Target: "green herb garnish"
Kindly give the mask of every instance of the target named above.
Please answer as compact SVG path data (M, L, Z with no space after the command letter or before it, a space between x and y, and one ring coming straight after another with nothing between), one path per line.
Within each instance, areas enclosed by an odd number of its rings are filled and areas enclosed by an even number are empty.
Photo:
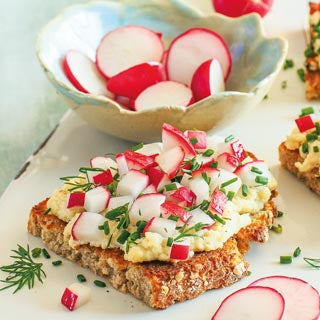
M306 262L311 266L317 269L320 269L320 259L310 258L305 258L307 257L303 258L305 262Z
M277 217L283 217L284 213L282 211L278 211L277 213Z
M84 275L82 274L78 274L77 276L77 280L82 283L87 281L86 280L86 279Z
M99 230L103 230L105 235L108 235L110 232L109 222L107 221L105 221L102 226L101 224L98 228Z
M280 256L280 264L291 264L292 262L292 256Z
M301 117L315 113L314 112L314 108L311 106L301 109L301 114L298 116Z
M222 218L216 214L214 214L208 213L211 218L224 225L226 224L226 221Z
M173 241L174 241L172 237L169 237L167 240L167 244L165 244L169 247L171 247L173 243Z
M41 248L34 248L33 250L32 248L31 254L33 258L37 258L41 255L42 251Z
M134 152L142 148L143 148L144 144L142 142L132 147L131 150L132 151Z
M211 202L207 200L203 200L201 204L200 205L200 209L203 211L207 211L209 207L210 203Z
M313 148L313 152L318 153L319 151L319 147L318 146L314 146Z
M286 59L284 63L283 68L285 70L292 68L293 68L294 64L293 60L291 59Z
M52 264L54 266L59 266L63 263L62 262L61 260L56 260L58 261L53 261Z
M164 190L167 191L173 191L178 189L176 184L174 183L170 183L172 184L168 184L164 186Z
M293 255L293 257L297 257L301 254L301 250L300 247L298 247L294 250Z
M126 231L128 230L123 230L122 232L117 239L117 242L120 244L124 244L130 235L130 232Z
M147 221L146 221L141 220L136 223L137 228L137 232L142 233L144 229L147 224Z
M193 138L191 138L190 141L191 144L194 145L197 143L198 143L198 139L195 137Z
M123 205L113 209L109 211L105 214L105 217L110 220L116 220L120 216L127 213L128 211L128 209L129 203L127 203Z
M42 252L43 256L47 259L50 259L51 257L47 250L44 248L43 247Z
M306 135L306 139L308 142L312 142L317 140L318 139L318 135L315 133L310 133Z
M227 136L224 141L225 141L225 143L229 142L233 140L234 140L234 135L230 134L232 135Z
M263 176L257 176L256 175L255 182L263 185L267 185L268 183L268 178Z
M281 84L281 88L284 89L288 88L287 87L287 81L285 80L283 80Z
M214 154L214 150L212 149L207 149L202 155L205 157L209 157Z
M282 226L279 224L276 226L273 225L271 228L272 232L273 230L274 232L279 234L282 233Z
M208 176L207 172L202 172L201 177L202 175L202 177L209 186L210 184L211 178L209 177Z
M247 185L243 184L242 187L242 195L245 197L249 196L248 195L248 189Z
M258 174L262 174L263 172L261 170L254 166L252 166L250 170L250 171L255 173Z
M47 215L51 210L51 208L47 208L45 212L44 211L44 215Z
M227 196L229 201L232 201L234 197L235 193L236 192L230 191L228 191Z
M233 178L221 184L221 188L224 188L229 185L232 184L238 180L238 178L236 177L234 178Z
M312 56L313 55L313 51L311 47L308 47L304 52L305 57L308 58Z
M98 280L94 280L94 282L93 283L98 287L102 287L100 288L106 287L106 283L102 281Z
M211 168L217 168L218 164L217 162L212 162L210 165Z
M309 153L309 147L307 142L304 142L301 147L302 148L302 152L306 154Z
M175 242L180 240L180 242L182 238L189 237L201 237L194 232L198 232L203 227L207 225L200 222L188 228L187 229L188 220L182 227L180 230L180 234L176 237L174 239Z
M304 82L305 82L305 73L304 69L300 68L298 69L297 70L297 74L301 81Z

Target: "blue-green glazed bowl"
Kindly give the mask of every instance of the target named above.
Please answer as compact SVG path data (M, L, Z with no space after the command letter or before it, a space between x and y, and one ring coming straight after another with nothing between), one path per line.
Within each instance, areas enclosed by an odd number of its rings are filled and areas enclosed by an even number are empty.
M163 122L169 123L183 130L194 128L207 131L211 129L230 125L236 118L252 109L263 99L283 64L287 51L287 42L280 38L266 38L263 33L260 16L253 14L234 19L213 13L205 15L197 9L185 4L184 0L107 0L102 2L91 2L86 4L69 7L46 25L39 35L36 46L36 52L41 65L49 79L70 108L91 125L111 135L133 141L142 141L147 142L159 139ZM233 62L232 70L226 86L227 91L213 95L192 105L187 108L179 106L161 107L151 110L136 112L124 109L116 102L105 97L85 94L76 90L66 77L62 68L62 60L69 49L80 50L94 60L97 46L105 33L118 27L129 24L146 26L158 32L162 32L166 48L172 39L189 28L198 27L205 27L221 34L229 45Z

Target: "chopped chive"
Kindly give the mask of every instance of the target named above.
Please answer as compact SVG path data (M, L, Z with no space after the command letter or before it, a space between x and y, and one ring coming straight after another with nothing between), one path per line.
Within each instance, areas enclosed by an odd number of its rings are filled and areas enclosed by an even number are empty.
M170 236L167 240L167 246L170 247L172 246L174 239L171 237Z
M268 99L268 95L266 95L263 97L263 101L264 100Z
M132 151L134 152L142 148L143 148L144 144L142 142L132 147L131 150Z
M137 232L142 233L142 232L147 224L147 222L142 220L138 221L136 224L137 228Z
M274 232L279 234L282 233L282 226L279 224L276 226L273 225L271 228L272 232L273 230Z
M126 213L128 211L128 207L129 203L124 204L126 205L120 206L111 210L107 212L105 216L107 219L114 220L121 215Z
M286 59L283 66L283 69L286 70L290 68L293 68L294 64L293 60L291 59Z
M54 266L59 266L63 263L62 262L61 260L56 260L58 261L53 261L52 264Z
M311 47L308 47L304 52L305 57L308 58L312 56L313 55L313 51Z
M239 179L236 177L234 178L233 178L221 184L221 188L223 188L237 181Z
M235 193L236 192L230 191L227 193L228 200L231 201L233 200Z
M194 138L191 138L190 141L191 144L194 145L198 142L198 140L195 136Z
M234 140L234 135L230 134L232 135L227 136L225 139L225 143L229 142L233 140Z
M263 172L261 170L254 166L251 167L251 172L257 173L258 174L262 174Z
M277 213L277 217L283 217L284 213L282 211L278 211Z
M248 189L247 185L243 184L242 187L242 195L245 197L249 196L248 195Z
M301 117L315 113L314 112L314 108L311 106L301 109L301 113L299 117Z
M44 248L43 247L42 252L43 256L47 259L50 259L51 257L47 250Z
M319 147L318 146L314 146L313 148L313 152L318 153L319 151Z
M86 279L84 275L82 274L78 274L77 276L77 280L82 283L87 281L86 280Z
M320 126L319 122L315 122L316 134L319 135L320 135Z
M253 273L252 272L248 270L247 272L247 276L249 276Z
M113 178L115 179L113 180L118 180L120 177L119 173L116 173Z
M213 219L220 223L224 225L226 224L226 221L222 218L216 214L212 214L214 215L210 215Z
M310 258L305 257L303 258L305 262L306 262L311 266L317 269L320 269L320 259Z
M126 231L128 230L123 230L119 237L117 238L117 242L121 244L124 244L129 236L130 236L130 232Z
M88 171L93 172L103 172L106 170L99 168L83 167L82 166L79 170L79 172L86 174Z
M102 281L98 280L94 280L93 283L98 287L102 287L100 288L106 287L106 283Z
M304 82L305 82L305 72L303 68L299 68L298 70L297 68L297 74L301 81Z
M280 256L280 264L291 264L292 262L292 256Z
M203 200L201 204L200 205L200 209L204 211L208 210L210 203L208 200Z
M298 247L294 250L293 255L293 257L297 257L301 254L301 250L300 247Z
M214 150L212 149L207 149L202 155L205 157L209 157L214 154Z
M178 189L176 184L174 183L170 183L172 184L168 184L164 186L165 191L171 191L176 190Z
M267 185L268 183L268 178L263 176L257 176L256 175L255 182L263 185Z
M140 238L141 237L141 233L137 232L135 232L131 234L130 237L130 238L132 242Z
M179 217L177 216L171 215L167 218L170 220L174 221L178 221L179 219Z
M285 80L283 80L281 84L281 88L284 89L288 88L287 87L287 81Z
M104 224L99 226L98 228L99 230L103 230L105 235L108 235L110 233L109 222L107 221L105 221Z
M217 168L218 164L217 162L212 162L210 165L211 168Z
M45 212L44 211L44 215L47 215L51 210L51 208L47 208Z
M112 233L109 238L107 245L107 247L108 249L110 245L113 237L113 233Z
M207 172L203 172L201 175L202 177L209 186L211 180L211 179L212 178L208 177Z
M42 251L41 248L34 248L33 250L32 248L31 254L33 258L38 258L41 254Z
M301 147L302 148L302 152L306 154L309 153L309 147L307 142L304 142Z
M312 142L317 140L318 139L318 135L315 133L310 133L306 135L306 139L308 142Z

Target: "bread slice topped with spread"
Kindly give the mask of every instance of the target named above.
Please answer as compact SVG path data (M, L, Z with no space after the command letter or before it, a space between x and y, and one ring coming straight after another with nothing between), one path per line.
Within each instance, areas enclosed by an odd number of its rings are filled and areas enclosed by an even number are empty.
M233 137L208 136L202 131L191 131L182 132L168 124L163 124L162 143L140 144L113 157L102 156L91 159L89 168L80 168L78 175L60 178L65 182L62 188L54 191L53 195L32 208L28 224L28 231L41 239L54 252L108 278L113 287L121 291L130 293L153 308L164 309L177 302L194 298L208 290L228 286L247 275L249 265L244 256L249 249L251 241L265 242L277 211L272 199L276 194L277 183L264 162L245 150L241 142Z

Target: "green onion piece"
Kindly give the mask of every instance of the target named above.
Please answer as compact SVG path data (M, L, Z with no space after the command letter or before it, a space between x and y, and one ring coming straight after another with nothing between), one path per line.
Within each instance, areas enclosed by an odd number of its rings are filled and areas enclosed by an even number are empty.
M88 171L97 172L103 172L106 170L99 168L83 167L82 166L79 170L79 172L86 174Z
M293 255L293 257L297 257L301 254L301 250L300 247L298 247L294 250Z
M174 239L171 237L170 236L167 240L167 246L170 247L172 246Z
M299 68L298 70L297 68L297 74L301 81L304 82L305 82L305 72L303 68Z
M291 264L292 262L292 256L280 256L280 264Z
M108 249L112 241L113 235L113 233L112 233L109 238L107 245L107 247Z
M217 162L212 162L210 165L211 168L217 168L218 164Z
M126 231L128 230L123 230L119 237L117 238L117 242L121 244L124 244L129 236L130 236L130 232Z
M278 211L277 213L277 217L283 217L284 213L282 211Z
M249 276L253 273L252 272L248 270L247 272L247 276Z
M144 229L147 224L147 222L142 220L139 220L136 224L137 228L137 232L142 233Z
M263 97L263 101L264 100L268 99L268 95L266 95Z
M320 152L319 151L319 147L318 146L314 146L313 148L313 152L316 153Z
M59 266L63 263L62 262L61 260L56 260L58 261L53 261L52 264L54 266Z
M281 232L282 234L282 227L279 223L278 226L272 226L271 229L273 231L276 233L280 234Z
M229 142L233 140L234 140L234 135L230 134L232 135L227 136L225 139L225 143Z
M268 183L268 178L263 176L256 176L255 181L256 182L263 185L267 185Z
M207 149L202 155L205 157L209 157L214 154L214 150L212 149Z
M31 254L33 258L38 258L41 254L42 251L41 248L34 248L33 250L32 248Z
M50 259L51 257L47 250L44 248L43 247L42 252L43 256L47 259Z
M301 117L315 113L314 112L314 108L311 106L301 109L301 113L299 117Z
M307 142L304 142L301 147L302 148L302 152L306 154L309 153L309 147Z
M252 166L250 170L250 171L258 174L262 174L263 172L261 170L254 166Z
M198 140L195 136L194 138L191 138L190 141L191 144L194 145L198 142Z
M248 186L244 184L242 186L242 195L245 197L249 196L248 195Z
M118 181L118 180L120 176L118 173L116 173L113 178L114 178L114 180Z
M109 222L107 221L105 221L103 225L103 230L105 235L108 235L110 232Z
M308 258L304 257L306 258L303 258L305 262L306 262L311 266L317 269L320 269L320 259Z
M106 213L105 217L108 219L113 220L114 220L119 216L126 213L128 211L128 207L129 203L124 204L126 205L120 206L118 207L113 209Z
M201 204L200 203L200 208L203 212L204 211L208 210L210 203L211 202L207 200L203 200Z
M102 281L98 280L94 280L94 282L93 283L98 287L102 287L100 288L106 287L106 283Z
M236 177L234 178L233 178L221 184L221 188L223 188L237 181L239 179Z
M287 81L285 80L283 80L281 84L281 88L284 89L288 88L287 87Z
M48 208L44 213L44 215L47 215L51 210L51 208Z
M202 177L209 186L210 184L211 179L212 178L208 177L207 172L203 172L201 175Z
M170 191L177 190L177 185L174 183L170 183L172 184L168 184L164 186L165 191Z
M227 194L228 200L231 201L233 200L235 193L233 191L229 191Z
M132 147L131 150L132 151L134 152L142 148L143 148L144 144L142 142Z
M177 216L171 215L167 218L170 220L174 221L178 221L179 219L179 217Z
M315 133L310 133L306 135L306 139L308 142L312 142L317 140L318 139L318 135Z
M82 274L78 274L77 276L77 280L82 283L87 281L86 280L86 279L84 275Z
M320 126L319 122L315 122L316 134L319 135L320 135Z
M141 233L137 232L135 232L131 234L130 237L131 241L133 242L141 237Z
M313 51L311 47L308 47L304 52L305 57L308 58L312 56L313 55Z
M224 225L226 224L226 221L222 218L216 214L212 215L209 216L211 217L218 222Z
M290 68L293 68L294 64L293 60L291 59L286 59L283 66L283 69L286 70Z

